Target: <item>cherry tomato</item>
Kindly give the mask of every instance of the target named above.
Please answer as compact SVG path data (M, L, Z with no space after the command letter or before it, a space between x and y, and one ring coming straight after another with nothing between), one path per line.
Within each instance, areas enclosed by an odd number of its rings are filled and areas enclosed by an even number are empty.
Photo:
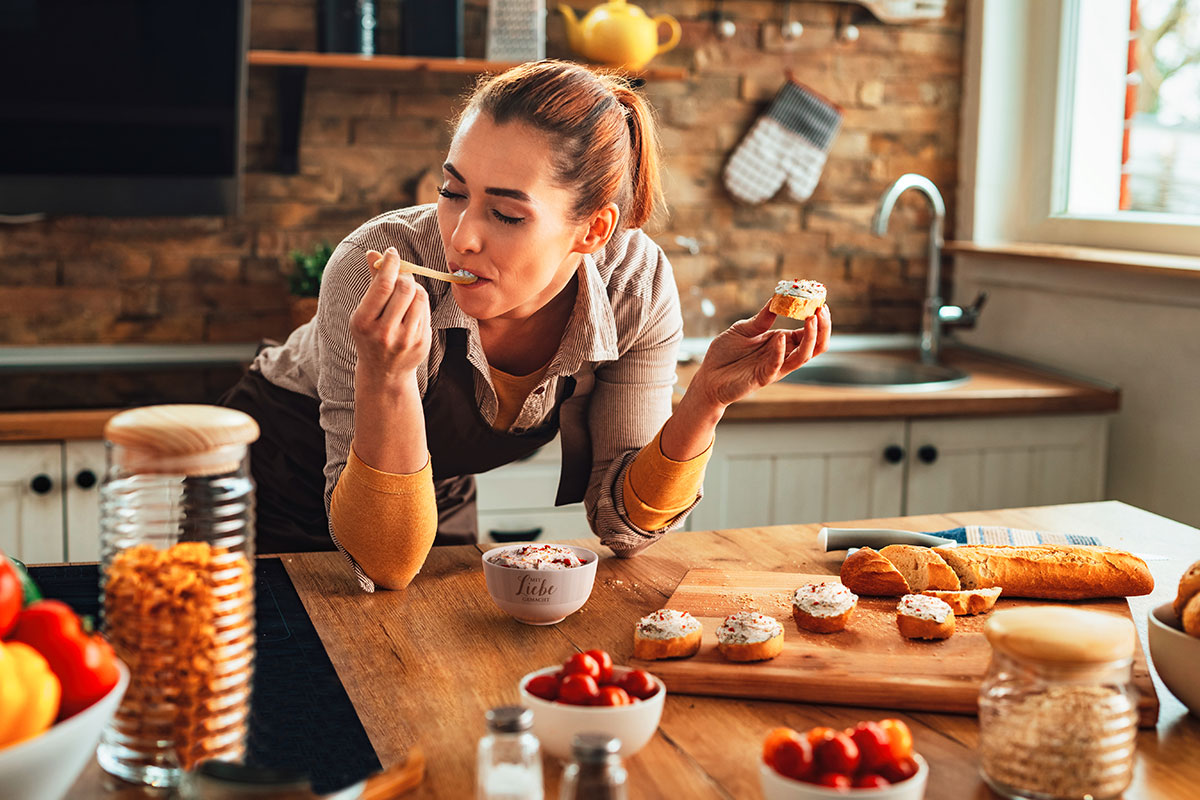
M771 765L777 772L789 778L797 780L809 781L813 778L814 766L813 750L806 740L798 735L780 743L773 754L773 761Z
M583 705L591 705L599 695L599 688L595 679L590 675L576 673L567 675L562 681L558 690L558 700L566 704Z
M588 675L599 682L601 672L600 665L592 656L586 653L576 653L568 658L563 665L563 671L565 675L578 674Z
M819 771L826 773L838 773L852 776L857 771L860 761L860 756L858 748L854 741L843 733L839 733L819 743L814 749L814 757L818 765Z
M893 761L891 750L890 741L886 732L877 722L865 721L857 724L850 734L851 738L858 747L861 759L860 768L869 771L875 771L885 764Z
M882 776L876 773L868 773L860 776L853 781L853 788L886 788L892 784Z
M915 759L907 758L898 762L885 765L880 771L883 776L892 783L898 783L908 779L915 775L918 769Z
M898 763L911 757L913 750L913 738L911 732L906 723L898 719L884 719L879 722L880 727L887 735L890 747L892 760Z
M658 689L655 680L647 671L636 669L631 671L620 680L619 684L630 696L643 700L647 699L655 695Z
M837 731L831 728L818 726L811 729L805 734L808 741L814 749L822 742L835 736Z
M838 773L828 772L820 775L816 782L819 785L826 786L838 789L849 789L852 785L851 779L848 775Z
M774 765L773 756L775 751L785 740L803 738L798 732L791 728L787 727L779 727L770 731L764 740L762 755L764 762L770 765Z
M552 674L540 675L530 679L525 686L526 691L535 696L548 701L553 701L557 699L559 691L559 682L553 673Z
M630 705L633 701L625 690L617 686L610 685L599 688L599 695L594 702L595 705L606 706L617 706Z
M598 678L598 682L603 685L612 683L613 669L613 662L611 657L606 651L598 649L594 649L585 652L585 655L591 656L599 665L600 672Z

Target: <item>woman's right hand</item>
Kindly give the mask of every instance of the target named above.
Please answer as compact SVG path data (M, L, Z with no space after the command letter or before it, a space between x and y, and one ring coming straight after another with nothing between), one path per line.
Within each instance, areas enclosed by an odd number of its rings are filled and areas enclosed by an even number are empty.
M372 250L367 253L369 262L376 267L370 285L349 319L350 330L357 349L356 377L388 387L399 387L412 380L418 367L427 360L431 342L430 311L428 295L425 289L416 282L411 274L400 272L400 258L395 248L389 247L383 254Z

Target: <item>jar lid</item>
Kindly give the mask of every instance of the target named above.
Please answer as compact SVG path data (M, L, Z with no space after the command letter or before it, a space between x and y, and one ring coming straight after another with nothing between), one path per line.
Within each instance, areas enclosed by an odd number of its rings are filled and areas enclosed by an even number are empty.
M1127 659L1133 656L1136 633L1132 620L1110 613L1060 606L1031 606L993 612L984 627L985 636L995 649L1012 655L1047 662L1089 664Z
M575 759L582 763L601 763L615 756L620 752L621 740L608 734L596 733L578 733L572 739L572 753Z
M104 436L106 440L129 451L122 460L122 465L136 471L178 471L193 475L222 473L236 469L241 460L243 447L259 438L259 427L255 420L246 413L233 409L208 405L177 404L140 407L121 412L109 419L104 428Z
M497 732L515 733L528 730L532 727L533 719L533 712L529 709L519 706L503 706L490 709L486 713L485 718L488 729Z

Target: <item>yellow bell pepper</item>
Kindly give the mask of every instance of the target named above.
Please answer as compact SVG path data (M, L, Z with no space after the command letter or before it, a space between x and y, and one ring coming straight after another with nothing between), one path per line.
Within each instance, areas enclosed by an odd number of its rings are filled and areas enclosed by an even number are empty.
M51 726L58 712L62 685L50 668L45 658L33 648L21 642L0 643L0 749L36 736Z

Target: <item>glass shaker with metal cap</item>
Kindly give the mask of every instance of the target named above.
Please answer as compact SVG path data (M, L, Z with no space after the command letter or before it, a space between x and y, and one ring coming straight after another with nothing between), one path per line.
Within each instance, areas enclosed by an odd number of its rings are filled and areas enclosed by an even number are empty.
M539 741L530 731L533 721L533 711L519 706L505 706L491 709L486 713L487 733L480 740L477 753L477 800L543 800L543 780Z
M239 761L243 756L254 655L254 485L248 469L248 445L259 436L258 426L251 417L237 410L204 405L164 405L134 409L117 414L106 424L107 470L101 489L101 578L103 627L116 652L130 668L131 683L115 716L103 733L97 753L99 763L107 772L129 781L159 786L178 786L184 772L205 760Z
M572 761L563 772L560 800L626 800L628 796L627 774L619 755L621 744L619 739L606 734L580 733L572 739Z
M993 650L992 662L979 693L980 750L982 775L991 788L1004 797L1040 800L1102 800L1119 796L1131 783L1138 722L1137 693L1131 682L1136 631L1130 619L1108 613L1060 606L1033 606L994 612L984 629Z

